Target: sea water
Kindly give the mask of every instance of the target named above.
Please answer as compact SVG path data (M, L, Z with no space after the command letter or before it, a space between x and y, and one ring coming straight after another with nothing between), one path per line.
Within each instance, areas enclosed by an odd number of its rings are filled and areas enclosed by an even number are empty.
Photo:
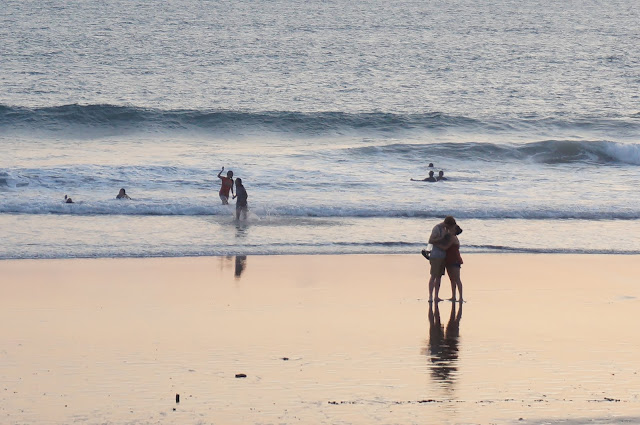
M462 252L640 253L640 48L640 4L631 0L605 2L499 1L475 2L292 1L73 1L54 0L45 2L4 1L0 23L0 258L35 258L350 253L417 253L425 246L431 229L447 215L455 216L462 228ZM217 175L223 166L242 179L249 195L250 218L245 222L234 222L235 205L221 205ZM435 183L409 180L426 178L428 171L443 171L448 180ZM115 200L119 188L126 188L132 201ZM62 203L65 194L75 203Z

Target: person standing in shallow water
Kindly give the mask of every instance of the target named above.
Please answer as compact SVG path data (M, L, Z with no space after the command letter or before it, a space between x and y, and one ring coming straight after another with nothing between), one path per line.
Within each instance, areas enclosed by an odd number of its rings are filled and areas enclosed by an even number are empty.
M236 188L236 195L233 196L234 199L237 198L236 205L236 221L241 219L246 220L247 216L248 208L248 202L247 204L248 195L246 190L243 185L241 178L237 178L235 182Z
M234 187L233 172L228 170L226 178L221 175L224 170L223 166L221 170L217 176L221 181L221 187L219 192L219 196L221 200L223 205L228 205L229 193L230 191L234 198L235 197L234 192L233 185Z

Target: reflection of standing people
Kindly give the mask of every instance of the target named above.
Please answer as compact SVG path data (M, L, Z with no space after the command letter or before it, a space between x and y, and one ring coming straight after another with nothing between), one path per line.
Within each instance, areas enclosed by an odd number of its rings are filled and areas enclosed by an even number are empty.
M446 270L450 280L452 296L450 300L456 302L456 287L459 294L459 301L462 302L463 300L462 285L460 276L461 268L463 261L461 257L459 249L460 247L460 243L457 235L462 234L462 229L457 225L449 229L451 244L446 251L446 258L445 262L446 266Z
M430 368L434 378L445 383L453 384L457 368L459 336L459 329L462 312L462 303L456 313L456 304L452 304L452 308L448 324L445 331L441 323L439 308L437 303L434 304L430 304L428 316L429 320L429 339L424 354L428 355L432 365Z
M248 196L247 192L242 183L242 178L237 178L235 183L236 187L236 194L233 198L237 198L236 207L236 220L240 220L242 215L243 220L247 219L248 205L247 200Z
M450 315L449 321L446 328L445 338L448 342L448 344L457 354L457 346L460 330L459 330L462 313L462 304L460 304L457 314L456 311L456 304L453 304Z
M440 223L433 228L429 241L433 246L430 256L430 266L429 293L429 301L432 302L435 295L435 302L442 301L439 297L441 278L445 271L446 259L446 251L450 245L451 235L448 230L456 226L456 222L453 216L447 216L442 223Z
M233 175L233 171L228 171L226 177L221 175L224 170L223 166L221 170L217 176L221 181L221 187L219 193L219 195L223 205L228 205L229 193L230 191L233 196L234 192L233 185L234 187Z
M429 353L432 360L439 358L442 351L442 347L444 336L444 330L441 322L438 304L436 302L435 307L433 304L429 305L429 310L428 314L429 322L429 339L428 343Z

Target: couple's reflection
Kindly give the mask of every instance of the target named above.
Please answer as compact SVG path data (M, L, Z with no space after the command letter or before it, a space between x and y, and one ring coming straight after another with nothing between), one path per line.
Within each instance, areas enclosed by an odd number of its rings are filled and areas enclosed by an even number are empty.
M246 268L247 259L247 255L240 255L234 256L228 255L230 256L219 257L220 270L228 270L234 266L234 277L239 280ZM235 263L232 265L232 261Z
M431 363L430 368L432 376L435 380L450 385L454 383L457 372L458 347L459 339L459 329L462 312L462 303L453 302L448 323L445 330L441 323L438 303L429 303L429 338L424 353L428 356Z

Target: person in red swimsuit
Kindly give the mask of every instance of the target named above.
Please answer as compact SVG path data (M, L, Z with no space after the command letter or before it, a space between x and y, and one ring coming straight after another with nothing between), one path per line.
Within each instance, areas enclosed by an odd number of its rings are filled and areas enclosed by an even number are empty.
M450 245L446 250L446 256L445 260L446 270L451 282L452 297L448 300L463 302L462 282L461 284L460 272L463 261L459 251L460 243L457 236L462 232L462 229L457 225L450 228L449 232L451 236ZM459 300L456 299L456 288L459 294Z
M229 191L234 197L234 189L233 172L228 170L226 178L221 175L224 170L223 166L221 170L217 176L221 181L221 187L219 193L219 195L223 205L227 205L229 197Z

